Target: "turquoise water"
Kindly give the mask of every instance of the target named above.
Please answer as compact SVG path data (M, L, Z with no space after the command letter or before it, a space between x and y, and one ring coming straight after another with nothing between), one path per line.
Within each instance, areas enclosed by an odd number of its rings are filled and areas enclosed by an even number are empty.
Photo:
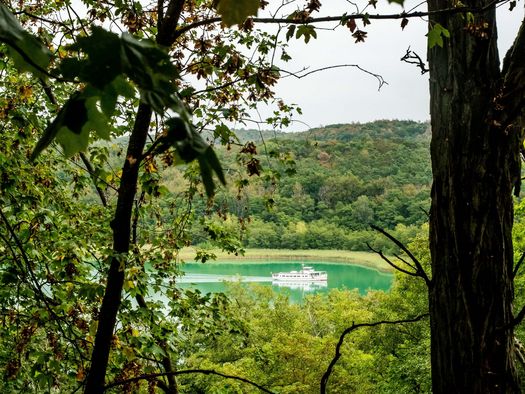
M366 267L344 263L338 263L315 261L308 261L305 265L310 266L319 271L328 271L328 280L326 284L294 284L280 285L272 284L271 273L286 272L301 269L301 263L289 261L237 261L235 262L186 263L183 267L185 274L179 281L180 287L198 289L203 292L225 292L227 288L226 281L240 281L244 283L257 283L263 285L271 286L275 291L288 292L293 300L297 300L308 294L327 292L331 289L358 289L361 294L365 294L369 290L379 290L388 291L392 283L393 278L392 274L380 272Z

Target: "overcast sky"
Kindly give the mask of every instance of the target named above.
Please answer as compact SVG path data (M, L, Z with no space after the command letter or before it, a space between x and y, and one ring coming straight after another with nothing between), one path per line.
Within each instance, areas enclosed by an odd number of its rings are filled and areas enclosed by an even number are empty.
M427 23L421 19L411 19L403 32L400 27L400 21L374 21L364 29L359 21L358 27L368 32L368 37L365 43L355 43L348 28L339 27L334 31L318 31L318 38L305 45L302 40L291 40L289 52L294 61L280 66L290 71L297 71L305 67L313 69L340 64L356 64L370 71L381 75L388 84L378 90L378 82L374 77L354 68L341 68L316 73L301 79L285 78L280 81L276 91L286 102L299 104L303 111L303 115L296 117L298 121L288 128L289 131L300 131L319 126L339 123L366 122L381 119L407 119L425 121L429 119L428 73L423 76L415 66L399 61L409 46L426 61L426 42ZM508 3L498 10L499 46L502 58L507 48L511 45L523 16L523 9L518 6L512 13L508 13ZM341 14L342 8L338 9L334 3L340 3L349 14L348 1L324 1L319 16ZM380 13L398 13L402 11L400 5L384 5ZM263 118L268 114L262 107L260 113ZM335 23L323 25L328 28L335 27ZM404 5L406 10L412 8L408 2ZM372 9L368 9L369 14L378 13ZM379 0L379 4L386 4L386 0Z

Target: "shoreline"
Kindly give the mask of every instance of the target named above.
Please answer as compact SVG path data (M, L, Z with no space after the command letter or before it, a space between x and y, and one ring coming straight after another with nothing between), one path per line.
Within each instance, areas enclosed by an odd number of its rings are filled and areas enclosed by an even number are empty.
M245 249L245 254L237 256L218 250L209 250L210 253L214 253L217 257L212 263L253 260L302 260L309 261L318 260L329 262L334 262L352 264L375 269L382 272L393 273L392 267L382 260L376 253L360 251L332 250L302 250L280 249ZM195 248L191 247L186 247L179 251L178 259L182 260L189 263L194 262L194 258L196 254Z

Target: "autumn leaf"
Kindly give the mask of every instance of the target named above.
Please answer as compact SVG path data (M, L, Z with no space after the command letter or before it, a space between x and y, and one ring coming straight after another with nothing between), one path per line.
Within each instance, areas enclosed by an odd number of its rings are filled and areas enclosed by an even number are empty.
M364 42L367 36L367 32L361 30L357 30L356 32L351 35L355 38L355 43Z
M355 21L356 20L352 18L347 21L346 25L350 30L353 34L357 27L357 26Z
M217 12L221 15L222 19L222 23L227 27L243 23L248 16L256 15L259 7L259 0L219 0L217 7Z

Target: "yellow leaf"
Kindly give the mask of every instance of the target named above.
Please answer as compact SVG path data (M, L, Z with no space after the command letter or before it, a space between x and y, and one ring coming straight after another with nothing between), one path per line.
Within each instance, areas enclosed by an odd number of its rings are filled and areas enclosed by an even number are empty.
M238 24L240 24L244 22L248 16L256 15L260 4L258 0L219 0L217 11L221 16L223 24L228 27Z

